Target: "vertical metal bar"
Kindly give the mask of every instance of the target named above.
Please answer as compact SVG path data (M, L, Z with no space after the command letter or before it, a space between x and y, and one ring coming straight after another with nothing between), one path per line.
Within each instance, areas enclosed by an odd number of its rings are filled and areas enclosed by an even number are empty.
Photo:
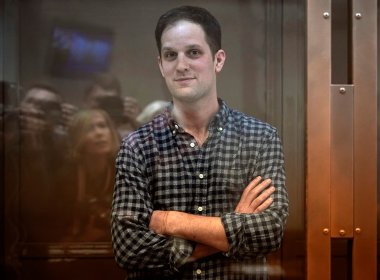
M354 88L352 85L332 85L331 88L331 187L331 236L335 238L353 238L353 179L354 175L353 170L353 149L354 135L353 126L354 116L353 112Z
M306 220L307 226L306 230L307 270L307 280L330 279L331 264L330 263L330 248L331 244L330 237L330 144L331 140L330 129L330 93L331 71L331 4L330 0L319 0L321 1L308 0L307 3L307 169Z
M282 31L282 22L283 12L282 5L278 5L278 0L265 0L266 20L266 40L265 44L266 54L266 99L266 121L276 126L280 135L282 135L283 127L282 129L283 111L283 100L282 93L283 95L281 80L282 82L282 67L279 67L279 62L282 61L283 36L278 36Z
M377 40L376 36L377 32L377 0L353 0L353 81L355 86L354 107L355 120L354 125L354 213L355 235L353 245L353 280L366 279L376 279L376 249L377 245L376 241L377 189L377 102L376 90L377 76Z

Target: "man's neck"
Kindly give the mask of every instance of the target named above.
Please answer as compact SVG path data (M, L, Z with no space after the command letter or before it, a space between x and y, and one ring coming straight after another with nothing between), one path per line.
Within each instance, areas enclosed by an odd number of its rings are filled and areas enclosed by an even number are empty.
M219 103L216 98L208 102L206 102L189 105L189 104L184 105L180 103L174 102L173 116L178 123L185 131L193 136L197 141L199 145L202 145L208 137L208 127L210 122L215 115L219 109Z

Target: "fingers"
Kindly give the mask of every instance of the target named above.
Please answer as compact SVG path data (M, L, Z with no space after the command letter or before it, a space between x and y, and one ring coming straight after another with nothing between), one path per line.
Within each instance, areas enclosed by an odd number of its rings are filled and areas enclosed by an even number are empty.
M137 99L136 99L132 97L128 96L124 98L124 113L125 117L135 119L140 112L140 108Z
M247 196L252 189L262 180L261 176L259 176L257 177L249 183L247 187L245 188L243 192L242 197L245 196Z
M252 201L257 197L258 197L261 192L270 186L271 182L271 179L267 179L262 181L258 184L252 184L256 182L256 180L252 180L254 181L250 183L247 188L249 188L247 194L248 200Z
M268 208L273 202L273 198L270 197L267 199L254 210L253 213L258 213L262 212Z
M25 106L20 109L20 122L21 128L24 133L38 133L42 131L46 128L46 122L44 112L40 110L30 107Z
M262 180L260 176L253 179L243 192L239 202L234 212L243 213L258 213L268 208L273 202L271 195L275 192L275 188L271 184L271 179Z
M68 115L74 115L78 110L79 109L75 106L71 104L67 103L63 103L61 106L62 113Z
M273 198L270 196L274 193L275 189L273 186L270 186L270 187L263 191L258 197L253 200L250 206L253 211L253 213L257 213L261 212L269 207L272 202L273 202Z
M61 105L62 115L63 124L66 126L69 124L75 114L76 113L77 113L79 109L75 106L71 104L67 103L64 103Z

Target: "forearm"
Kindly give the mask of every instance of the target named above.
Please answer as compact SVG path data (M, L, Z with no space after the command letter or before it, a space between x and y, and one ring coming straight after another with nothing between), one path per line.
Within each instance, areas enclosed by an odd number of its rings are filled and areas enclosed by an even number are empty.
M177 238L170 238L154 233L148 227L153 205L150 199L149 193L141 190L146 190L148 183L146 177L142 172L140 167L145 170L144 165L139 163L138 153L135 148L129 146L128 142L124 142L116 161L116 175L112 206L112 239L115 256L117 262L120 266L130 270L135 270L158 269L162 271L172 270L181 266L186 261L193 251L193 247L192 243L185 240L181 240Z
M155 211L152 220L156 220L158 225L164 225L158 229L151 222L151 227L162 234L179 237L215 248L216 249L224 252L228 251L229 246L223 225L220 218L218 217L199 216L177 211ZM158 218L159 216L163 219Z
M117 263L122 267L128 269L159 269L164 270L182 266L191 255L193 250L193 245L189 241L179 238L168 238L162 235L156 234L140 223L140 219L136 219L118 216L114 213L112 221L112 238L114 251Z

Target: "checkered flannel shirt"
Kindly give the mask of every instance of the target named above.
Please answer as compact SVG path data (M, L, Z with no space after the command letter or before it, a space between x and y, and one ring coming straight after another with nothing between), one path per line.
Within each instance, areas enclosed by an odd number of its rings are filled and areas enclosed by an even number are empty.
M116 161L117 170L112 209L112 236L115 258L118 264L126 270L128 279L266 279L265 254L278 249L281 243L285 223L288 213L288 200L285 185L284 163L281 143L275 129L267 124L229 108L223 101L219 100L221 108L209 125L209 136L203 145L199 146L193 137L182 129L171 116L171 107L144 126L124 139ZM185 262L195 247L194 243L183 239L156 234L148 228L151 214L155 210L176 210L198 215L221 217L229 243L229 252L220 253L192 262ZM243 190L254 177L271 178L276 190L273 196L274 201L268 209L258 214L243 214L234 212Z

